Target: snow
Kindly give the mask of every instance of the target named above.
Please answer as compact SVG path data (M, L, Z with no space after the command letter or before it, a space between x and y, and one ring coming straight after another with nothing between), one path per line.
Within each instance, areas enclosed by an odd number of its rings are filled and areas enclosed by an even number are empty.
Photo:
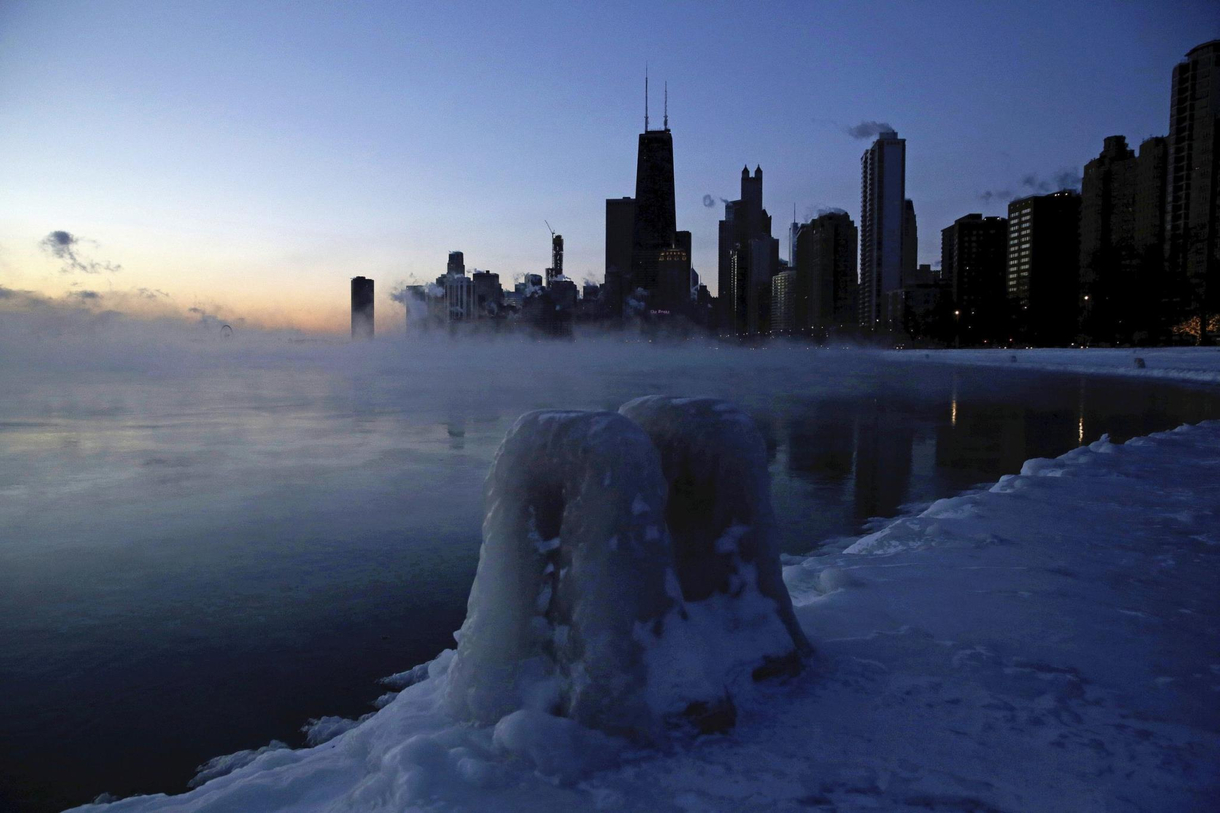
M463 627L458 653L448 649L380 711L320 746L235 755L233 769L180 796L148 796L80 808L106 811L441 810L939 810L1112 811L1213 809L1220 790L1220 604L1215 587L1220 559L1220 422L1212 421L1115 445L1104 439L1053 460L1034 460L992 486L944 500L839 549L787 560L783 574L800 626L818 648L807 669L791 679L753 683L735 695L736 724L728 733L699 737L679 732L654 743L630 742L527 704L488 724L458 722L446 707L455 685L473 678L457 670L480 626ZM621 512L620 550L648 551L642 532L661 509L654 477L629 470L644 446L623 454L614 482L631 482ZM537 593L522 596L504 643L519 648ZM591 447L598 442L591 418L572 417L547 424L553 434L584 432ZM633 431L602 413L599 424L619 451ZM676 573L668 570L659 592L676 605ZM661 601L644 582L626 601ZM654 508L639 517L628 510L637 493ZM488 514L493 538L508 521ZM691 626L698 628L701 602L692 602ZM505 487L493 469L489 491ZM656 645L642 648L645 659L664 650ZM669 666L679 672L690 664L679 657ZM542 557L531 544L512 549Z
M1096 374L1202 383L1220 383L1220 347L1180 347L1176 348L1074 348L930 350L885 351L879 354L885 358L915 363L931 363L972 366L1007 366L1072 373Z

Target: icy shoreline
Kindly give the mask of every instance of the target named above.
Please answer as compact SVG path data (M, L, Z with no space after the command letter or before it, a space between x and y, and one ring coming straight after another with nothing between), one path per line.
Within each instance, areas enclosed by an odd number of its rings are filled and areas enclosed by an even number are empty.
M1008 349L957 349L881 351L884 358L906 362L989 367L1008 367L1091 375L1110 375L1131 378L1148 378L1169 381L1213 384L1220 383L1220 347L1186 348L1066 348Z
M407 688L365 722L312 749L274 749L182 796L135 797L104 808L113 811L518 809L762 810L766 809L1201 810L1220 792L1220 658L1215 651L1220 612L1214 584L1220 569L1220 541L1214 495L1220 492L1220 422L1212 421L1115 445L1103 440L1051 460L1033 460L989 489L939 501L917 516L901 518L840 552L813 556L784 569L799 620L818 650L807 675L782 686L762 686L739 704L738 726L729 734L675 742L661 750L636 749L563 719L520 712L486 728L456 725L438 709L451 651L427 666L427 678Z

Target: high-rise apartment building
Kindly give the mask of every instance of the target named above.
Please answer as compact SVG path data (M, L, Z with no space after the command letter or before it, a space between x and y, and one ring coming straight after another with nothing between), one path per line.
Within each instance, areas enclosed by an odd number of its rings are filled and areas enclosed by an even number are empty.
M1015 335L1023 341L1045 346L1066 345L1076 337L1079 288L1079 238L1081 195L1073 190L1063 190L1051 194L1027 197L1012 201L1008 208L1008 248L1006 282L1006 293L1014 323Z
M779 335L788 335L799 331L796 314L796 272L791 269L785 269L771 277L770 305L771 319L770 332Z
M355 340L371 340L374 336L374 280L362 276L358 276L351 279L350 283L351 303L351 337Z
M1220 312L1220 171L1217 164L1220 151L1220 38L1194 47L1173 70L1167 159L1168 171L1165 254L1172 286L1171 300L1176 300L1183 315L1201 316L1204 331L1210 316ZM1205 332L1200 339L1208 341Z
M795 318L798 330L824 331L844 329L856 323L857 263L858 234L856 226L845 211L824 213L799 228L796 240Z
M1007 239L1008 221L1000 217L984 217L977 212L958 218L953 225L942 230L942 277L948 283L954 310L954 331L956 340L963 344L994 343L1008 338L1006 291Z
M1157 137L1142 142L1138 158L1121 135L1106 137L1101 154L1085 165L1081 190L1079 311L1081 337L1089 342L1122 343L1146 339L1157 327L1161 302L1166 296L1162 261L1163 220L1159 216L1165 204L1167 153L1165 138Z
M861 190L859 323L868 330L880 327L886 293L901 287L904 258L903 237L907 227L905 184L906 142L893 131L884 131L863 154L861 160Z

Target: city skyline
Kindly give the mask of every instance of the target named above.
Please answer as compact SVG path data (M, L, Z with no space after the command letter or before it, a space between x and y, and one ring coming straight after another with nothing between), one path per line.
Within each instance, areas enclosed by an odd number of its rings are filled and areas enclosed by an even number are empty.
M319 6L292 16L239 8L171 9L151 5L125 16L117 6L8 5L0 16L0 112L10 124L0 130L0 287L124 310L186 315L189 307L257 325L339 333L350 327L345 288L355 275L378 281L378 331L401 326L401 309L385 306L396 284L433 278L448 250L465 250L471 266L490 269L504 280L542 271L550 258L547 221L565 235L567 276L602 282L606 201L632 188L635 138L643 125L643 65L649 61L654 84L669 83L678 224L692 233L693 265L710 288L717 288L717 225L741 164L767 168L767 208L807 220L820 209L842 208L859 221L859 156L885 124L907 141L907 191L923 227L918 262L939 262L939 232L970 211L1003 217L1011 198L1055 190L1063 172L1074 181L1108 135L1124 135L1133 144L1168 133L1170 73L1189 49L1211 38L1206 3L1181 3L1168 10L1054 5L1023 11L932 7L920 15L900 8L878 19L847 6L788 4L718 11L710 22L688 7L658 10L656 30L634 37L602 11L536 10L463 28L426 12L349 13ZM868 25L909 31L883 54L850 36ZM527 66L525 52L545 41L557 60L553 77ZM249 28L247 36L218 47L205 33L214 24ZM494 78L461 64L475 49L505 70ZM733 55L762 42L773 47L745 67ZM664 32L697 25L692 41L675 47ZM343 30L348 47L328 47L328 25ZM493 39L519 36L521 44L486 53ZM729 36L750 21L759 29L739 41ZM590 29L605 41L583 49ZM747 100L751 117L733 114ZM284 42L266 39L283 26ZM829 24L837 36L816 37Z

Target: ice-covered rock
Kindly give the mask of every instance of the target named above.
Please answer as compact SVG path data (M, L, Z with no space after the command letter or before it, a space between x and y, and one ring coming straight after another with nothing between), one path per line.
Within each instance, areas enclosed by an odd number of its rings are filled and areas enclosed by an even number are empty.
M783 577L776 521L771 502L765 443L752 419L729 402L712 398L682 398L648 396L625 403L618 411L642 427L659 451L669 494L665 515L673 546L677 573L683 596L693 613L693 603L715 603L725 634L748 632L741 647L730 654L742 663L754 662L764 671L782 664L789 668L800 664L797 657L813 650L797 622Z
M496 455L486 485L482 549L456 654L449 672L448 705L455 716L488 725L522 709L559 715L610 733L648 736L667 714L680 712L691 703L715 702L721 690L706 680L698 657L692 657L690 622L685 616L665 522L666 484L655 447L639 426L617 413L540 411L526 414L512 427Z

